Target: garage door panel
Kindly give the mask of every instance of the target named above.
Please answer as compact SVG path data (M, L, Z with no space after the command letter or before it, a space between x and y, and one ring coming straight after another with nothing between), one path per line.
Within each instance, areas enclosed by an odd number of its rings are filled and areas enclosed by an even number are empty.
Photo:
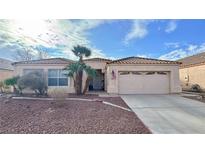
M132 94L136 93L140 93L140 89L144 88L143 87L143 85L139 83L142 83L143 81L143 79L141 75L135 75L129 74L127 75L120 75L120 81L119 83L120 93L124 94L128 93ZM137 79L137 83L136 81ZM139 88L136 88L137 87Z
M122 94L165 94L169 93L169 73L163 74L159 74L155 73L153 74L149 72L150 73L145 73L138 75L130 73L125 75L120 75L119 73L119 93Z
M158 94L165 94L169 93L169 76L167 75L159 75L155 74L153 75L146 75L144 78L144 82L143 86L144 85L143 89L144 93L148 93L153 94L151 93Z

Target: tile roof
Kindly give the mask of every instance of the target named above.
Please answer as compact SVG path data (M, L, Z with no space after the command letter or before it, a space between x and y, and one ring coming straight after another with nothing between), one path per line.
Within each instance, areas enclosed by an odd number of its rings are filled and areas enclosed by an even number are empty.
M102 61L109 62L113 60L102 58L91 58L83 60L86 61Z
M20 64L68 64L74 62L74 61L68 59L62 58L51 58L49 59L45 59L37 60L25 61L21 61L12 63L13 65Z
M0 69L3 70L13 70L13 66L11 64L13 63L9 60L8 60L0 58Z
M174 61L162 60L149 58L135 57L126 57L128 58L124 58L116 60L113 61L108 63L109 64L180 64L180 62Z
M191 56L177 60L180 62L182 62L182 63L180 67L188 67L192 66L205 64L205 52L201 53Z

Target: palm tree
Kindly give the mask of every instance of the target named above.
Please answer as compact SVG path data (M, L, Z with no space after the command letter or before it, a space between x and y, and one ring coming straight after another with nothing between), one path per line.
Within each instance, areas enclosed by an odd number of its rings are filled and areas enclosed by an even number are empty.
M73 53L78 57L79 57L79 63L82 64L83 64L83 57L89 57L91 54L91 50L86 47L78 45L76 46L74 46L72 50ZM83 73L83 69L78 69L78 71L76 77L76 85L80 87L78 88L77 89L76 93L79 94L83 93L82 92L82 83Z
M74 82L74 85L75 91L78 95L79 90L80 92L80 87L78 81L77 83L77 79L79 79L79 70L83 68L82 67L80 63L79 62L73 63L69 65L65 68L63 69L68 71L68 73L66 74L64 74L72 78Z
M85 94L88 88L90 82L92 78L96 77L97 74L95 69L93 69L89 66L86 65L86 67L84 69L87 75L87 80L86 78L85 86L83 90L83 94Z
M91 54L91 50L86 47L78 45L76 46L74 46L72 50L72 51L75 55L75 56L79 57L79 62L82 63L83 63L83 57L89 57Z
M94 77L96 75L96 71L89 66L85 65L87 64L76 62L77 63L73 63L69 65L65 68L63 69L68 71L68 73L66 74L64 74L72 78L74 82L74 86L76 93L76 94L80 94L78 92L81 90L79 85L77 81L78 79L79 74L79 70L83 71L83 69L86 73L88 77L87 77L85 86L83 90L83 94L85 93L89 85L89 83L93 76Z

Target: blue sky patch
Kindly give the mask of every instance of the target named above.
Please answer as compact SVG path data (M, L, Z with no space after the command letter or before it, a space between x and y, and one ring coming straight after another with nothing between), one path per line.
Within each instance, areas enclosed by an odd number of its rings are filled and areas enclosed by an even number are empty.
M72 52L72 47L78 44L83 45L91 49L93 53L91 57L104 57L113 59L131 56L135 56L155 58L163 59L174 60L205 51L205 33L204 29L205 25L205 20L0 20L0 57L15 60L16 51L23 50L26 48L31 48L31 51L36 51L41 50L46 52L49 57L61 57L73 59L76 59Z

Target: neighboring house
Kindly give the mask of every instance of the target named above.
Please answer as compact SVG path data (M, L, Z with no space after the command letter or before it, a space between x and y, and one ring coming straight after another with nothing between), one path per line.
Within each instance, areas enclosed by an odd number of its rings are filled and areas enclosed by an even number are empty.
M98 76L93 79L90 84L88 91L98 91L103 90L109 93L122 94L160 94L177 93L181 92L179 77L179 62L160 60L147 58L131 57L121 59L112 61L112 60L100 58L93 58L84 60L85 63L90 66L98 72ZM19 62L13 63L15 75L22 75L27 72L36 70L39 71L44 71L46 75L48 80L48 84L49 88L58 87L62 87L67 89L67 92L72 93L74 92L74 87L73 82L70 78L66 78L63 74L62 69L74 61L66 59L60 58L53 58L51 59L38 60ZM84 73L83 78L83 84L85 84L86 76Z
M13 76L13 66L11 64L12 62L8 60L0 58L0 81L4 81L4 80Z
M197 84L204 90L205 90L205 52L198 54L188 57L178 60L178 61L183 63L180 66L180 78L181 84L183 89L186 90L190 89L192 85Z

